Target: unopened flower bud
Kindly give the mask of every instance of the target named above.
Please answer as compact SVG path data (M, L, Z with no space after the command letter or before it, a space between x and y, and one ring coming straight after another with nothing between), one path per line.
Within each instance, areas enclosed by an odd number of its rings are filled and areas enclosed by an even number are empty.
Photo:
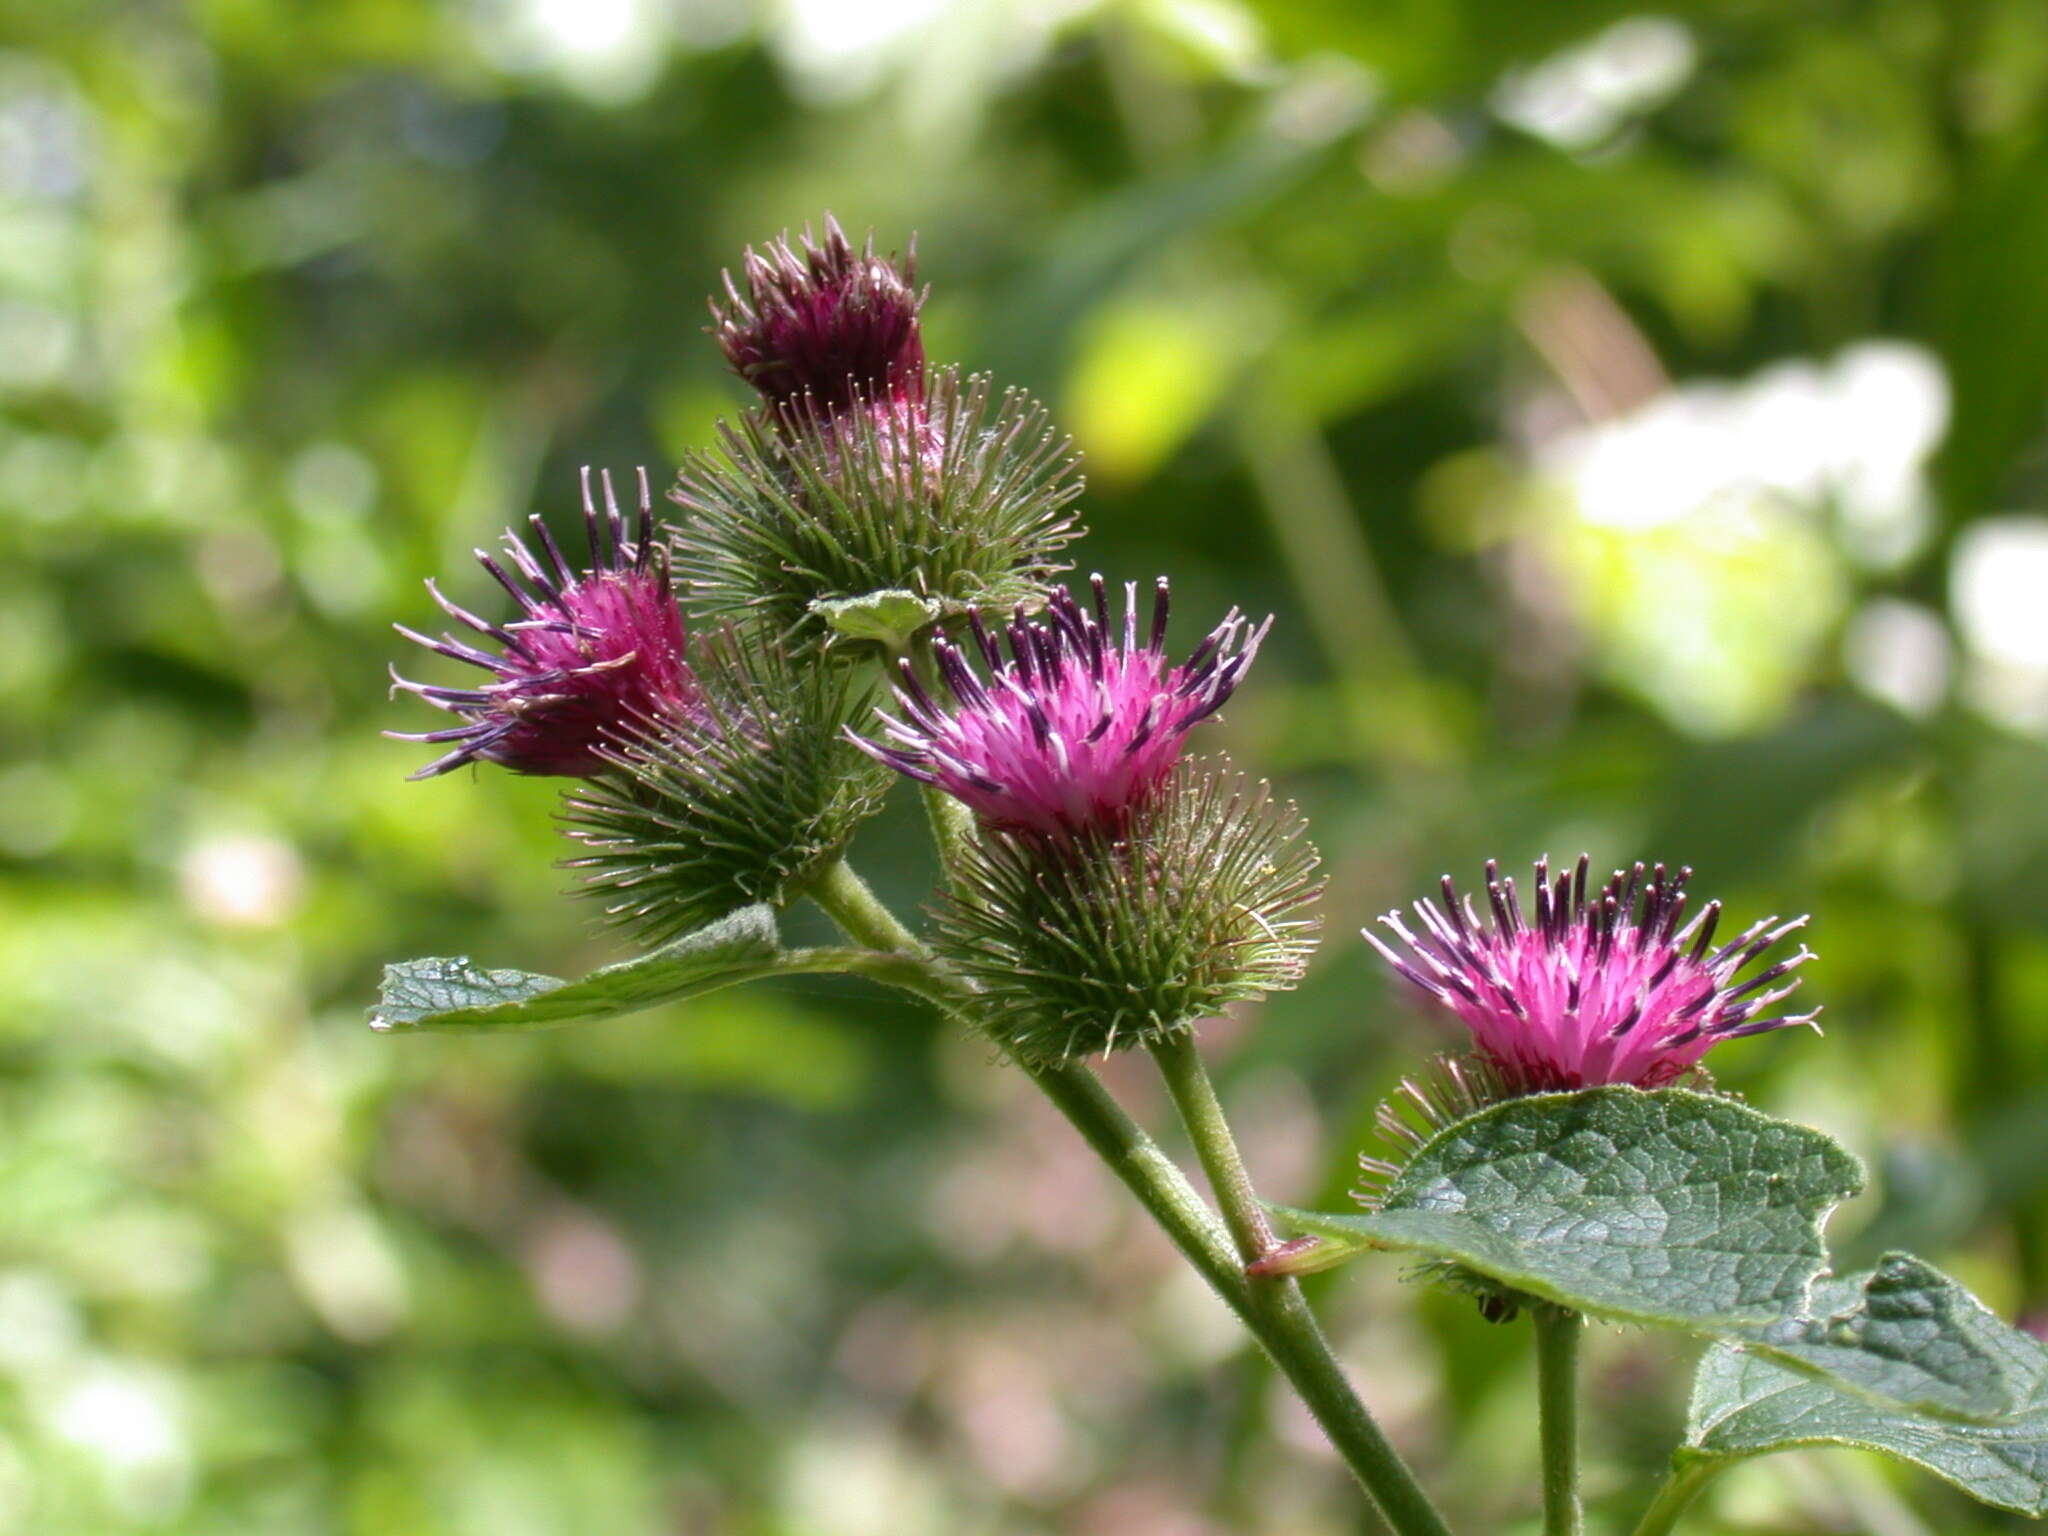
M573 568L539 516L531 518L531 545L508 531L505 545L516 575L481 549L476 558L518 603L521 616L499 626L455 604L428 581L429 592L451 617L497 647L495 653L449 633L438 639L395 625L410 640L491 674L491 681L469 688L422 684L392 674L394 685L461 719L461 725L425 733L386 732L397 739L446 745L449 749L410 777L423 779L480 760L528 774L588 777L606 770L605 751L655 715L689 707L700 690L686 655L686 627L671 586L666 552L655 543L651 496L645 471L640 472L638 518L630 528L617 503L608 473L603 478L603 511L597 508L586 468L582 501L589 545L589 567Z
M727 303L712 302L713 332L732 367L783 420L811 410L833 417L860 407L899 405L923 400L925 358L917 317L924 297L914 282L914 248L901 264L876 255L872 234L858 251L828 213L823 242L816 242L808 229L794 246L787 235L747 251L743 265L744 291L729 271L724 277Z

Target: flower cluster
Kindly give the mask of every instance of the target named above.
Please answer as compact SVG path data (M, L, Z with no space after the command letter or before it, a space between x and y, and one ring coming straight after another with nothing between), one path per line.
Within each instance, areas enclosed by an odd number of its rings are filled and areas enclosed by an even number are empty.
M761 403L725 432L722 452L690 461L672 495L687 514L680 527L658 530L644 472L635 520L622 514L609 478L582 480L589 563L573 567L540 518L507 544L511 566L478 552L520 611L501 625L432 593L472 638L403 634L490 677L474 687L395 681L459 723L408 737L444 748L415 778L478 762L575 779L563 816L583 875L610 915L650 941L678 936L753 901L783 905L813 885L878 803L890 769L958 801L973 814L973 836L953 839L934 943L974 998L965 1010L1021 1060L1034 1065L1161 1039L1234 1002L1293 984L1311 951L1318 862L1295 813L1221 763L1184 759L1188 735L1233 697L1271 628L1232 609L1178 662L1167 653L1170 586L1125 586L1120 614L1101 575L1080 595L1056 582L1079 484L1070 447L1029 399L926 364L913 263L856 246L829 216L822 237L781 238L749 252L712 309L715 341ZM1443 900L1384 920L1408 953L1372 940L1399 973L1465 1023L1476 1053L1425 1105L1614 1082L1652 1088L1686 1076L1716 1043L1814 1018L1779 1011L1808 952L1765 960L1802 922L1765 921L1714 949L1718 903L1685 924L1687 872L1636 866L1591 892L1587 861L1555 877L1538 862L1533 913L1489 864L1490 924L1445 879ZM883 646L897 661L893 708L873 710L864 669L837 666L825 644ZM683 602L716 627L693 646Z
M489 672L494 681L472 688L422 684L392 674L394 689L410 692L463 721L459 726L423 733L386 733L400 739L448 746L448 750L411 776L425 779L480 760L524 773L582 778L604 771L606 751L639 722L690 708L699 692L689 663L684 619L671 588L666 554L656 543L647 477L641 471L638 518L629 530L607 472L602 479L604 511L597 510L587 467L582 475L582 501L590 558L588 569L573 568L542 519L531 518L532 547L508 530L506 550L525 586L484 550L476 558L516 601L523 616L498 626L447 599L430 579L428 589L449 616L501 648L495 655L450 634L434 639L398 624L399 632L427 649Z
M861 742L878 760L961 799L988 827L1053 837L1122 830L1132 813L1167 779L1190 729L1223 707L1254 658L1272 619L1252 629L1234 608L1178 667L1167 663L1164 646L1170 607L1169 581L1157 579L1146 637L1140 643L1137 584L1127 585L1122 626L1113 625L1103 577L1091 577L1092 607L1086 609L1063 587L1051 593L1042 618L1018 612L1003 633L1009 658L976 612L970 615L971 633L988 679L978 677L965 651L942 638L934 642L937 670L954 707L942 708L906 659L897 693L901 716L882 715L887 744Z
M1489 862L1484 913L1453 886L1383 920L1399 945L1365 935L1397 974L1464 1024L1472 1046L1402 1080L1377 1115L1386 1157L1360 1158L1366 1217L1284 1213L1318 1237L1274 1243L1187 1036L1206 1018L1297 983L1315 947L1321 862L1296 809L1219 759L1184 755L1192 731L1233 699L1271 629L1232 607L1180 661L1169 657L1170 584L1125 585L1120 613L1100 574L1082 595L1057 581L1079 485L1070 448L1027 399L926 364L912 263L857 249L828 217L824 235L753 249L713 310L715 341L761 402L679 475L682 526L658 531L644 471L636 520L582 476L589 563L573 567L540 517L507 543L511 568L477 552L519 611L500 625L429 591L476 640L401 633L490 677L472 688L394 680L459 723L405 738L445 748L415 779L479 762L572 779L560 815L586 895L654 952L573 983L442 959L391 969L377 1027L529 1026L615 1012L772 974L858 973L938 1002L1028 1070L1140 1192L1219 1291L1253 1317L1262 1286L1378 1246L1414 1249L1434 1282L1469 1292L1496 1321L1532 1305L1541 1326L1547 1473L1570 1438L1549 1433L1579 1311L1642 1322L1774 1316L1805 1295L1821 1254L1818 1221L1860 1179L1853 1160L1820 1137L1691 1092L1640 1094L1696 1078L1715 1045L1816 1019L1787 1009L1810 951L1780 949L1808 920L1765 918L1717 946L1718 901L1688 917L1690 869L1637 864L1592 889L1589 859L1556 873L1538 859L1530 902ZM898 775L923 786L945 880L923 936L906 930L841 860ZM1132 1047L1153 1049L1226 1218L1219 1227L1071 1062ZM1546 1151L1571 1169L1588 1138L1622 1154L1626 1189L1507 1176ZM1686 1195L1685 1230L1648 1245L1631 1227L1606 1258L1589 1250L1644 1202L1645 1190ZM776 912L810 895L850 944L785 949ZM1787 1341L1837 1343L1844 1314L1783 1316ZM1576 1507L1569 1478L1546 1477L1548 1522ZM1296 1365L1316 1343L1312 1323L1290 1313ZM1894 1289L1926 1312L1925 1265ZM1548 1268L1562 1223L1573 1228L1572 1254ZM1609 1288L1623 1268L1657 1285ZM1357 1404L1311 1400L1355 1423Z
M1710 1048L1725 1041L1814 1021L1815 1013L1772 1014L1799 984L1790 974L1812 956L1804 947L1741 980L1739 974L1805 925L1807 918L1761 920L1716 949L1713 945L1722 906L1711 901L1683 926L1690 868L1616 871L1600 890L1589 893L1589 862L1583 855L1575 867L1551 876L1546 860L1535 863L1534 913L1525 914L1513 881L1488 863L1486 886L1492 921L1488 925L1444 876L1442 907L1425 898L1412 909L1423 932L1411 931L1397 911L1380 920L1408 947L1407 959L1368 930L1366 937L1396 971L1465 1024L1477 1050L1515 1094L1613 1083L1649 1088L1671 1083L1696 1068Z

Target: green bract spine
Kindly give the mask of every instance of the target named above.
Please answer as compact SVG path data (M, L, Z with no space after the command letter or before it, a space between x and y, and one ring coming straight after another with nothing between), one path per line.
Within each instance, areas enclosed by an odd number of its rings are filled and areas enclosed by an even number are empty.
M588 850L565 865L586 875L585 890L604 904L606 916L649 943L688 933L740 906L761 901L779 907L796 898L821 867L844 851L859 823L878 808L892 776L850 744L845 727L868 712L873 687L852 668L791 665L769 641L730 630L706 643L696 665L705 690L701 705L654 720L608 755L612 771L564 796L566 830Z
M956 864L954 886L937 911L939 948L976 986L975 1021L1029 1065L1044 1065L1153 1043L1239 1002L1296 984L1314 947L1317 922L1304 911L1320 892L1319 859L1297 812L1220 764L1190 761L1136 812L1123 833L1057 838L985 830Z
M812 605L892 589L932 600L947 614L976 605L997 611L1038 600L1044 586L1066 568L1056 556L1081 531L1070 505L1083 488L1071 442L1051 428L1044 407L1015 389L996 393L986 377L936 372L923 401L875 402L830 415L815 409L773 417L760 410L722 427L723 449L687 461L671 497L689 516L674 545L674 566L696 608L708 614L762 619L776 634L826 633Z

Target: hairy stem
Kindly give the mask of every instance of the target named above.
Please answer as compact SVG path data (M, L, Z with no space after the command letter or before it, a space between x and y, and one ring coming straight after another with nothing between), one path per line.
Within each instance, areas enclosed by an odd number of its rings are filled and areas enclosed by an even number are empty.
M1270 1245L1272 1236L1192 1044L1168 1077L1225 1210L1222 1222L1181 1172L1084 1065L1024 1070L1159 1225L1180 1252L1243 1323L1291 1382L1398 1536L1449 1536L1448 1529L1348 1382L1293 1280L1251 1279L1243 1266ZM970 994L842 860L821 874L808 892L853 941L908 959L922 972L919 983L908 988L955 1012Z
M959 801L933 785L919 785L921 795L939 854L942 870L950 877L965 847L971 842L973 835L973 813Z
M1580 1498L1577 1393L1577 1360L1584 1319L1572 1310L1541 1303L1530 1309L1535 1329L1542 1466L1542 1487L1545 1536L1581 1536L1584 1521Z
M1091 1070L1071 1063L1055 1068L1024 1070L1133 1194L1203 1279L1247 1326L1255 1326L1249 1283L1228 1231L1178 1167L1114 1099Z
M1288 1378L1390 1525L1400 1536L1448 1536L1443 1520L1352 1387L1293 1277L1245 1277L1240 1270L1239 1283L1246 1287L1246 1307L1239 1313L1279 1370ZM1274 1245L1273 1235L1191 1032L1182 1030L1151 1048L1235 1241L1240 1267L1262 1256Z
M1204 1171L1212 1187L1244 1264L1259 1259L1273 1246L1273 1234L1236 1145L1235 1139L1205 1068L1191 1031L1180 1030L1160 1040L1151 1048Z
M807 892L851 940L868 948L926 958L930 952L843 859L834 859L816 876Z
M1723 1462L1690 1458L1677 1463L1636 1529L1635 1536L1669 1536L1676 1528L1679 1517L1697 1496L1706 1483L1720 1470Z
M1057 1068L1023 1069L1153 1216L1181 1252L1234 1312L1246 1318L1248 1285L1228 1232L1178 1169L1085 1067L1070 1063ZM808 892L853 941L912 960L921 974L918 983L908 988L956 1012L968 996L964 983L941 965L844 861L835 861Z

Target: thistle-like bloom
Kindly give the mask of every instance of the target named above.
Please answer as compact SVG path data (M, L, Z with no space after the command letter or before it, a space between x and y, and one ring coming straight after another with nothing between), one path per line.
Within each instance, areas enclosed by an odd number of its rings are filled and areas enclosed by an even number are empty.
M1163 651L1169 608L1168 581L1158 579L1148 639L1139 643L1137 585L1128 584L1121 639L1113 632L1104 581L1092 576L1093 612L1084 609L1064 587L1054 591L1041 616L1029 617L1020 609L1006 631L1009 660L976 613L969 620L988 678L984 683L962 650L942 638L934 642L939 673L954 703L949 712L923 686L906 660L896 694L903 718L880 712L889 745L860 741L876 759L961 799L990 828L1055 837L1118 831L1170 775L1187 731L1223 706L1249 666L1272 620L1252 629L1234 608L1180 666L1169 666Z
M1369 931L1365 936L1398 973L1455 1014L1469 1028L1478 1052L1515 1094L1613 1084L1655 1087L1681 1078L1719 1042L1813 1021L1818 1013L1771 1014L1799 985L1783 979L1812 956L1805 947L1740 981L1738 975L1809 921L1765 918L1718 948L1711 948L1721 904L1712 901L1682 928L1689 868L1620 871L1589 897L1587 858L1551 879L1546 859L1535 863L1534 916L1525 917L1511 878L1486 865L1492 921L1488 926L1444 876L1442 907L1427 899L1413 907L1423 933L1412 933L1397 911L1380 920L1410 949L1405 959Z
M692 706L700 690L686 658L686 628L669 579L666 551L656 546L648 478L640 472L638 517L632 529L620 511L608 473L603 477L604 511L597 511L587 467L582 475L582 502L590 549L590 569L573 569L538 514L531 518L532 537L544 560L508 529L505 546L524 586L491 555L478 549L477 560L517 601L523 616L500 627L454 604L429 581L428 590L451 617L502 648L496 655L451 634L437 640L399 625L399 633L431 650L487 671L494 680L471 689L412 683L392 671L394 690L410 691L464 723L426 733L385 733L398 739L453 746L410 777L436 776L473 761L491 761L521 773L587 778L606 770L609 752L649 720Z
M1296 985L1304 971L1319 927L1311 909L1322 888L1317 857L1298 812L1215 761L1190 759L1176 767L1123 831L1094 830L1055 842L1033 835L991 831L962 849L936 913L934 945L973 990L963 1015L1032 1067L1160 1043L1241 1002Z
M795 247L786 235L767 244L761 253L749 248L744 259L745 294L728 271L724 278L728 304L711 303L714 335L735 371L779 413L810 408L834 417L857 404L903 407L922 400L925 386L923 346L917 318L924 296L914 285L914 247L901 265L876 255L872 235L857 252L829 213L822 244L807 229Z

